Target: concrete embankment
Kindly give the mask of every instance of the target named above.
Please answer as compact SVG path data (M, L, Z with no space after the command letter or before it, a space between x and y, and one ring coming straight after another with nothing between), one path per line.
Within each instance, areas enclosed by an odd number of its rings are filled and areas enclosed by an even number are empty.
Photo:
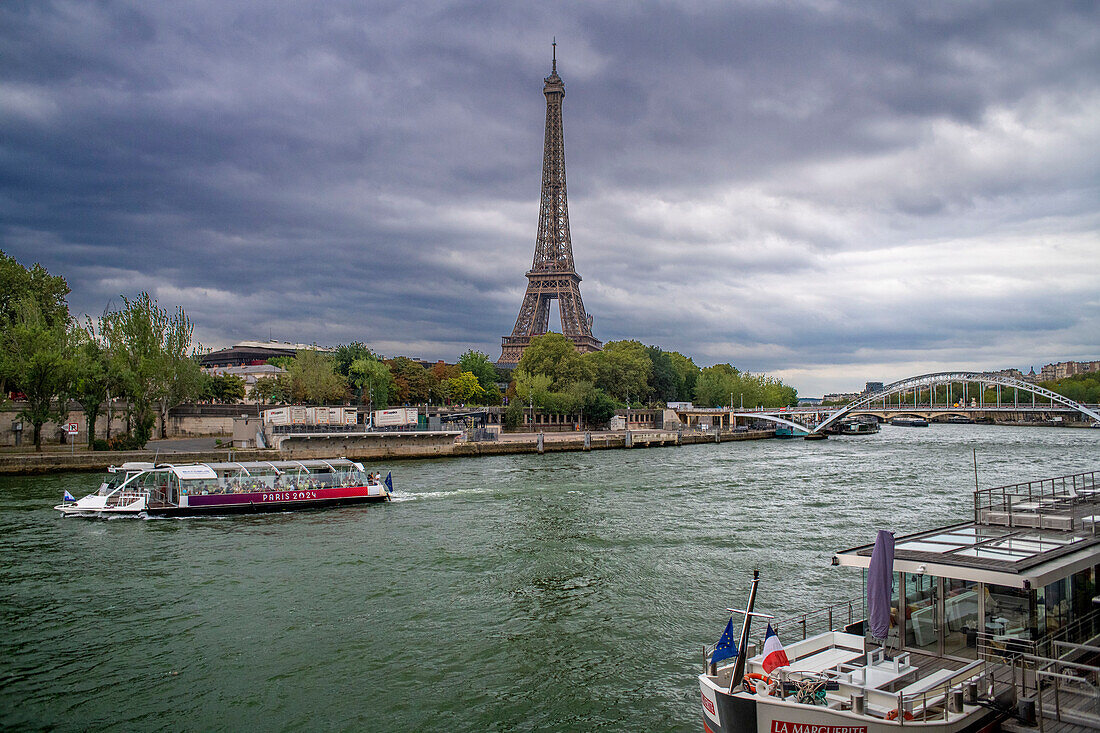
M101 471L112 465L118 466L125 462L140 461L163 463L184 464L201 462L279 460L279 452L270 450L237 450L220 449L212 451L195 451L164 453L153 451L87 451L71 453L52 452L34 453L0 453L0 475L38 474L77 471Z
M8 453L0 454L0 475L36 474L72 471L98 471L130 461L155 461L159 463L187 464L200 462L288 460L312 458L345 457L357 460L380 461L415 458L460 457L637 448L714 443L770 438L775 431L722 431L703 434L681 434L675 431L650 430L625 432L559 433L504 435L500 440L476 442L456 440L460 435L452 432L380 433L356 436L322 435L302 436L284 440L280 449L221 449L202 451L159 452L154 450L119 452L78 452Z

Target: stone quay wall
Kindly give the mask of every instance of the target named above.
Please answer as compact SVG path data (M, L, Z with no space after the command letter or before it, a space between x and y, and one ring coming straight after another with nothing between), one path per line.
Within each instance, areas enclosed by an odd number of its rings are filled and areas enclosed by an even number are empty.
M34 474L73 471L99 471L129 461L152 461L177 464L229 461L262 461L341 457L372 462L421 458L459 457L638 448L715 443L769 438L774 436L774 430L753 431L718 431L708 434L683 434L673 431L651 431L533 434L509 436L507 440L474 442L461 440L459 433L447 431L429 432L383 433L355 436L327 435L313 436L291 435L284 438L280 449L224 449L208 451L158 453L152 450L120 452L109 451L89 452L0 453L0 475Z

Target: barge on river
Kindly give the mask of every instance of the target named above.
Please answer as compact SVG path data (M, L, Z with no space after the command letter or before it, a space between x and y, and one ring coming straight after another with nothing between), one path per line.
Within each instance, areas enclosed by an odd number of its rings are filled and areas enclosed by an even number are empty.
M287 511L357 503L389 501L393 489L390 475L383 481L379 474L369 474L360 463L341 458L324 460L206 463L181 465L132 462L111 468L96 492L75 501L66 491L65 501L54 507L66 516L175 516L220 515L250 512Z
M759 654L749 640L754 611L755 580L739 638L704 649L705 672L699 676L704 731L708 733L882 733L912 729L934 733L962 733L1001 729L1077 731L1100 729L1100 614L1097 584L1100 579L1100 488L1097 471L973 492L973 518L961 523L896 538L892 556L870 544L836 553L833 565L862 568L866 577L879 569L881 581L861 599L769 625L787 642L785 659ZM867 617L873 617L883 639L871 639ZM773 652L777 638L768 633L763 650ZM867 595L881 600L869 605Z

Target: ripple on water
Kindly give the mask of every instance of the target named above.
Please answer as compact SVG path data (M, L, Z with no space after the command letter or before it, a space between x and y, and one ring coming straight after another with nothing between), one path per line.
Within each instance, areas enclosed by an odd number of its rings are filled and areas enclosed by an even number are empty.
M139 522L61 520L51 508L65 488L77 494L93 491L99 477L79 474L0 480L0 534L6 543L0 569L0 673L0 727L152 729L257 728L373 730L443 728L460 731L597 729L696 731L698 722L695 680L703 645L716 641L730 607L743 602L752 568L762 570L759 607L781 617L858 595L860 575L828 565L833 551L869 541L878 527L909 531L963 518L968 513L976 447L982 487L1095 468L1100 431L934 426L924 430L890 429L863 440L765 441L638 450L394 462L395 502L312 513Z

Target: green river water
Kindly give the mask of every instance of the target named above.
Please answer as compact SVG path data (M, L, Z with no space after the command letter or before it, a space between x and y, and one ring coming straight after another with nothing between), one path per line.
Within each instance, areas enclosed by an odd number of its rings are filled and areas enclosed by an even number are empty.
M398 462L368 468L393 471L398 496L393 503L301 513L220 518L86 520L60 517L52 508L66 488L78 497L95 489L99 476L84 474L0 478L0 729L194 730L701 731L697 681L704 645L716 641L727 619L725 607L743 603L753 567L762 573L757 609L785 617L861 595L859 573L829 566L833 551L873 541L877 528L907 532L965 519L970 510L975 447L982 487L1100 468L1100 430L936 425L922 429L886 427L877 435L812 442L771 440L682 447Z

